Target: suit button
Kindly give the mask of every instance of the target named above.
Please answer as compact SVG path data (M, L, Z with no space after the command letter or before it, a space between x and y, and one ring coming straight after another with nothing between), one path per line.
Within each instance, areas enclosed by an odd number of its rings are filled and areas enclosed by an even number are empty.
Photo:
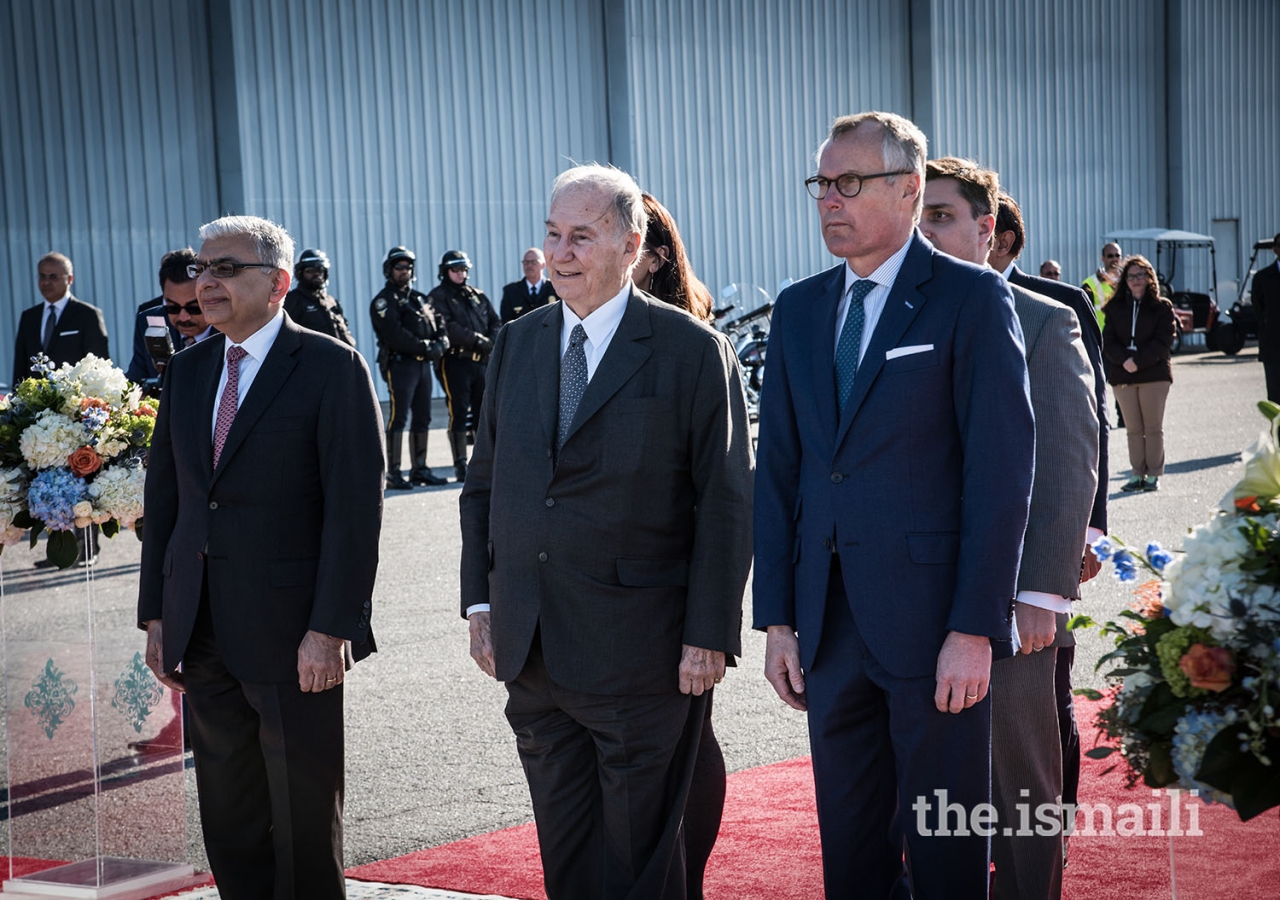
M545 501L545 505L549 508L555 506L555 500L552 498L547 498Z
M843 481L844 477L842 473L837 472L831 474L831 481L834 483L840 483Z
M198 560L204 561L204 556L203 552L198 551L196 555Z
M545 563L548 559L548 555L545 551L539 553L538 556L539 561Z
M209 503L209 509L214 510L218 509L218 503L215 501Z
M823 540L823 545L825 549L831 550L833 545L831 540L828 537Z

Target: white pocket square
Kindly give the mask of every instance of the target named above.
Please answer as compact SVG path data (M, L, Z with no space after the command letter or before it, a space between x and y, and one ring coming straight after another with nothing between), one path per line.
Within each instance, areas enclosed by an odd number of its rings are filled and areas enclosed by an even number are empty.
M58 332L59 336L66 336L78 334L80 330L77 329L64 331Z
M886 361L901 357L930 351L934 349L934 344L922 344L897 347L886 352L885 357Z

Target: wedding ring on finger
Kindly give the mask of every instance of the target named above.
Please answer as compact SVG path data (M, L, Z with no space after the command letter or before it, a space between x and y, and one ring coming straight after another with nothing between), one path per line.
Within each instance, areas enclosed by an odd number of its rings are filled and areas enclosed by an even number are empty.
M1043 650L1045 645L1041 644L1042 645L1037 645L1033 644L1033 651L1039 651Z
M966 700L977 700L978 695L974 694L967 694L967 692L964 696Z

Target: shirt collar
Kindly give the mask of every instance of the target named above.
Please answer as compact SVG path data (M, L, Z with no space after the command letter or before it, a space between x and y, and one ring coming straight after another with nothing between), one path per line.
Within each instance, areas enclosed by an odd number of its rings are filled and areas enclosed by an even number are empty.
M1012 273L1016 265L1016 261L1011 261L1008 267L1001 273L1003 278L1007 281L1009 281Z
M71 297L71 293L69 292L60 299L50 304L45 300L46 306L53 306L57 316L60 318L68 303Z
M264 359L274 343L282 327L283 319L281 313L282 307L278 307L275 315L256 332L238 345L250 356L256 361L260 362ZM224 357L231 347L237 345L228 338L224 350Z
M205 330L199 334L195 336L195 342L198 343L203 341L219 333L213 326L207 326Z
M873 282L878 286L891 288L899 272L914 236L914 231L907 238L901 248L892 255L865 279ZM846 261L845 272L845 290L846 294L855 281L861 280Z
M544 278L540 278L536 283L531 283L525 278L525 283L526 287L532 289L540 291Z
M567 304L562 304L564 319L564 334L570 335L575 325L581 324L593 345L597 346L617 329L625 312L631 289L629 280L618 294L588 315L585 319L580 319Z

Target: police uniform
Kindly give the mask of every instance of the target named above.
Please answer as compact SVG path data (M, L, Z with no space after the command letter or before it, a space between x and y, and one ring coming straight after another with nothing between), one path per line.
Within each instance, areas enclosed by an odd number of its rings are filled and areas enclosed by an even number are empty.
M285 311L295 323L310 330L331 336L353 347L356 343L344 315L341 307L335 297L323 291L316 295L299 286L291 290L286 296L283 305Z
M457 285L446 279L427 296L445 324L451 346L442 363L443 385L447 396L450 419L449 431L455 466L455 473L459 480L464 480L467 457L468 413L478 414L482 403L486 366L493 340L502 324L491 303L483 292L467 284Z
M426 457L432 388L431 363L440 359L449 346L444 327L425 295L410 288L398 289L390 280L371 302L371 318L379 347L378 366L389 386L391 406L387 435L388 487L407 487L400 472L402 433L412 412L410 440L412 459L410 482L424 484L445 484L445 480L434 476L426 465Z

